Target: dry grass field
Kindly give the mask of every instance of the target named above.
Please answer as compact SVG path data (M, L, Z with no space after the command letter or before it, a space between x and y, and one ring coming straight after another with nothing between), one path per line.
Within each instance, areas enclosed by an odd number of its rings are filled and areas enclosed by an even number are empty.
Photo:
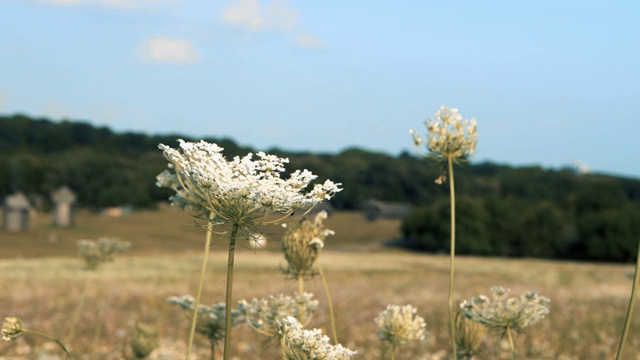
M182 310L164 300L171 295L196 294L205 231L194 227L191 217L170 209L157 212L137 212L121 218L111 218L88 213L78 214L76 228L66 230L52 229L46 216L37 216L29 233L0 233L0 297L2 316L20 316L27 327L55 336L65 343L76 359L131 359L128 341L134 325L138 322L153 325L160 332L160 343L149 359L184 359L189 322ZM449 355L447 321L448 257L410 252L383 246L383 242L398 236L399 221L366 222L358 213L337 213L326 221L327 227L336 230L336 236L328 238L325 250L319 258L327 277L337 317L339 339L342 344L361 353L356 359L385 359L387 355L376 336L373 318L389 304L413 304L426 321L429 334L423 344L407 344L398 354L397 359L447 359ZM515 338L521 359L614 359L631 289L632 265L573 263L540 260L458 257L456 261L456 298L461 300L480 294L489 295L490 286L501 285L511 289L515 296L526 290L534 290L552 299L550 316ZM279 252L278 228L265 229L271 236L268 246L255 252L245 249L237 251L234 291L234 300L262 297L277 293L293 294L297 288L295 283L285 279L280 270L285 261ZM133 243L130 253L116 255L116 260L93 272L83 270L83 263L75 254L75 242L82 238L96 239L101 236L113 236ZM277 343L241 325L233 329L234 356L238 359L280 359ZM53 344L33 335L26 335L13 342L0 343L0 359L63 359L62 353ZM226 256L223 240L216 240L212 250L204 292L204 303L212 303L224 300ZM315 277L306 283L306 290L315 294L321 305L309 326L329 330L328 312L320 280ZM510 359L510 354L504 342L490 334L478 359ZM640 359L640 320L634 320L625 359ZM199 336L197 343L197 359L209 359L207 341ZM68 342L73 326L74 340Z

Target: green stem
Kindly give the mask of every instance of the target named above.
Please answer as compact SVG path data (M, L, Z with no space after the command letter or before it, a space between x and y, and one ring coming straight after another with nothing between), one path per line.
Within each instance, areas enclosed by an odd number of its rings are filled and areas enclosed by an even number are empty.
M287 356L285 347L286 345L284 336L280 338L281 352L281 359L283 360L287 360Z
M211 352L210 356L210 360L215 360L215 341L214 339L210 339L210 348Z
M71 359L71 356L68 351L62 343L58 340L46 334L33 330L23 329L22 331L25 333L30 333L32 334L41 336L46 338L54 342L64 351L67 356L68 359Z
M637 285L640 277L639 269L640 267L640 242L639 240L638 249L633 284L627 313L624 327L616 358L618 360L622 358L622 354L624 345L630 328L633 310L635 302Z
M297 279L298 283L298 292L300 296L302 296L304 292L304 276L302 272L301 271L298 275Z
M449 291L449 317L450 333L454 360L458 359L457 354L457 348L455 332L455 316L453 300L454 283L455 253L455 189L454 184L453 161L452 157L448 156L448 168L450 189L451 223L450 227L451 231L450 250L450 268Z
M517 359L517 355L513 340L511 333L511 328L507 328L506 332L507 332L508 339L510 348L512 353L512 356L513 360L515 360Z
M324 273L319 263L317 263L318 269L327 301L330 315L330 319L333 337L335 346L339 344L336 328L334 312L331 298L330 296L328 287Z
M225 323L224 355L223 360L230 360L231 327L232 323L231 312L232 292L233 284L233 278L234 256L236 239L239 226L235 223L232 228L230 236L229 249L227 273L226 296Z
M212 232L212 226L211 221L214 217L214 213L212 211L209 215L209 223L207 229L206 239L204 251L204 256L201 271L197 294L195 301L190 332L187 354L186 359L189 360L191 355L194 338L200 303L204 280L207 264L211 242Z

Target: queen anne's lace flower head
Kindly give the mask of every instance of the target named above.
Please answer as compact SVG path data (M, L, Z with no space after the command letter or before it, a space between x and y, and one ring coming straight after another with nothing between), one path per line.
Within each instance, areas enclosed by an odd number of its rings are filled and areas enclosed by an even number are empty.
M282 319L278 322L278 328L279 334L282 339L283 352L284 356L287 360L306 360L310 359L321 360L347 360L352 358L357 352L348 349L339 344L335 345L331 345L328 337L322 334L321 330L317 329L309 330L304 330L303 327L294 317L289 316Z
M507 298L509 290L498 286L491 288L494 297L490 299L482 295L473 298L469 301L465 301L460 305L461 309L465 316L488 327L488 328L504 332L510 329L520 331L531 325L536 323L544 318L549 312L548 306L551 300L546 297L540 296L535 291L529 291L525 292L518 297Z
M318 300L313 300L313 294L309 293L305 293L301 295L297 294L292 297L281 294L275 295L271 295L267 298L253 299L249 302L242 300L239 303L238 308L246 323L255 330L260 333L269 336L273 336L278 334L278 323L289 316L298 317L302 315L304 319L309 319L317 309L319 305Z
M219 302L209 306L199 304L198 319L196 323L196 331L210 339L212 341L216 341L224 339L225 330L226 306L224 302ZM186 311L186 315L194 312L195 301L193 297L186 295L181 297L172 296L167 298L167 302L177 305ZM245 322L244 316L238 309L232 309L231 314L232 322L232 326Z
M86 264L86 269L95 271L100 264L113 261L113 254L126 252L131 248L131 243L122 241L116 238L102 237L97 240L80 239L77 243L78 255L84 259Z
M213 213L217 222L241 225L254 225L256 220L272 212L288 214L297 209L307 209L324 200L329 199L341 190L340 185L328 180L321 184L310 184L318 177L307 170L295 170L285 179L281 177L288 159L258 152L255 160L252 153L242 157L236 157L229 161L222 154L223 149L217 145L203 141L197 142L187 142L179 139L180 149L175 149L163 144L158 145L169 162L170 171L165 171L158 176L157 181L158 186L170 188L177 192L171 199L174 205L198 213Z
M314 217L313 221L304 219L298 222L294 222L288 225L282 241L282 250L287 261L288 266L285 272L290 276L295 278L301 275L307 275L310 271L324 245L324 241L327 236L335 234L332 230L325 228L323 222L327 217L326 211L321 211Z
M410 305L398 306L400 305L388 305L386 309L378 314L375 320L377 327L377 334L380 339L389 342L394 347L405 343L409 341L416 340L423 341L427 333L426 328L426 323L423 318L417 315L417 309Z
M458 113L458 109L442 106L435 114L436 120L428 119L425 123L427 130L427 148L430 156L438 160L446 160L450 158L453 160L464 160L475 152L478 137L477 132L477 125L475 119L469 120L462 120L462 116ZM419 146L423 144L423 138L415 131L410 129L415 145Z

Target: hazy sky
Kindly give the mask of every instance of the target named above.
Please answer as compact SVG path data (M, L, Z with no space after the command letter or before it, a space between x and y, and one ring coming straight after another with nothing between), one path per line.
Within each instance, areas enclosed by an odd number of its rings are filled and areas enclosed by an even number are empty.
M130 130L156 134L177 132L193 136L230 137L241 144L263 149L277 146L283 149L335 152L354 146L396 154L414 148L408 129L426 131L422 123L442 105L458 108L463 117L478 120L479 141L476 161L488 160L517 166L533 164L556 168L579 160L597 171L640 178L638 138L640 134L640 1L539 0L399 1L175 0L0 0L0 114L20 113L57 120L67 118L108 126L117 131Z

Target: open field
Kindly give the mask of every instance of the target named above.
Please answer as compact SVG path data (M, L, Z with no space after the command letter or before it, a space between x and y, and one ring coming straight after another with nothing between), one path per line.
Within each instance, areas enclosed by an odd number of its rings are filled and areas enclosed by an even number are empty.
M119 217L112 217L81 210L76 216L75 222L76 226L72 228L54 228L49 214L37 214L31 217L30 230L26 232L3 232L0 228L0 258L28 257L76 257L76 241L80 239L96 239L103 236L118 238L132 243L131 255L171 254L198 251L202 251L204 243L204 231L196 225L202 221L168 206L161 206L159 211L138 211ZM337 235L327 238L328 245L333 249L339 248L345 250L369 250L380 247L381 243L400 236L399 227L401 221L384 219L369 223L360 212L338 212L325 222L326 226L335 231ZM279 240L283 232L281 226L269 226L262 229L271 240L266 249L279 251ZM226 249L227 243L213 238L212 249Z
M52 230L44 221L27 234L0 233L0 276L2 316L20 316L28 327L56 336L80 359L125 359L129 353L127 341L135 322L151 323L160 333L160 346L151 354L150 359L184 359L189 322L180 309L165 302L165 298L172 295L195 294L201 262L200 250L204 242L204 231L182 224L192 221L180 213L166 210L161 212L144 212L117 219L81 213L82 226L72 230L57 231L57 241L49 242L46 235ZM447 322L448 256L415 253L379 246L382 241L397 236L397 222L366 223L355 214L338 214L326 223L339 234L328 239L326 250L319 256L332 293L341 343L361 353L356 359L384 359L384 350L376 336L373 318L389 304L412 303L425 319L430 333L424 344L409 344L399 352L398 359L447 359L449 348ZM490 286L500 285L510 288L515 296L526 290L534 290L552 299L550 316L515 339L522 359L614 359L631 288L630 265L576 263L534 260L458 257L456 261L456 298L460 300L480 294L488 295ZM234 300L264 297L275 293L294 294L296 283L285 279L279 270L284 262L275 240L266 248L253 252L244 248L237 252L234 292ZM83 263L75 255L75 242L79 237L116 236L133 243L132 252L120 256L94 273L82 270ZM237 359L280 359L277 344L239 325L233 331L234 352ZM58 349L39 338L28 334L12 343L0 343L0 359L53 359L62 358ZM204 303L222 301L224 297L226 255L219 240L211 254L204 292ZM306 290L315 294L321 305L309 326L328 330L327 309L320 280L315 277L306 283ZM510 355L504 343L490 335L479 359L509 359ZM640 320L633 323L624 359L640 359ZM198 359L208 359L208 346L204 338L197 338ZM68 342L71 326L76 330L74 340ZM85 294L84 306L78 306ZM17 244L22 236L26 243Z

